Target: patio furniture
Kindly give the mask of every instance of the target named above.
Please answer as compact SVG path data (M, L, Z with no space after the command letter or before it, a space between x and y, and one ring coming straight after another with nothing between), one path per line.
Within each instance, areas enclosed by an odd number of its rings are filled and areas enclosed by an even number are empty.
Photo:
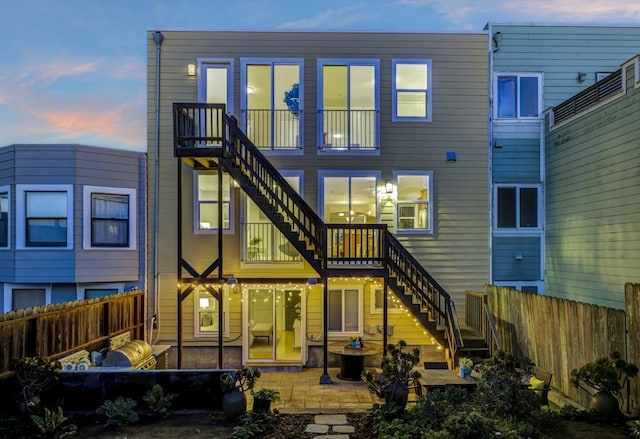
M342 343L333 343L328 346L328 352L339 355L341 360L341 369L338 378L344 380L357 381L361 381L361 374L364 369L364 360L366 356L376 355L382 353L382 345L374 343L367 343L361 348L352 348Z
M552 373L540 367L536 366L533 370L533 375L530 380L528 384L528 388L535 392L541 400L542 404L547 406L549 405L548 398L548 394L551 388L550 384L552 377Z
M260 337L266 337L268 344L273 333L273 327L272 323L263 322L261 323L254 323L251 325L250 332L254 339Z
M454 370L448 369L427 369L425 370L420 370L422 376L421 380L423 389L427 393L434 390L443 390L448 386L453 386L473 390L477 385L477 378L473 372L471 376L462 379Z

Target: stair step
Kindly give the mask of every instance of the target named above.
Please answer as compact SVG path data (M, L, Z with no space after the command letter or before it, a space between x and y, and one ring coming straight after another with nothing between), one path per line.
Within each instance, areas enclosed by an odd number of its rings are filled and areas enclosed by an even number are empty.
M449 369L448 363L445 361L425 361L423 365L425 369Z

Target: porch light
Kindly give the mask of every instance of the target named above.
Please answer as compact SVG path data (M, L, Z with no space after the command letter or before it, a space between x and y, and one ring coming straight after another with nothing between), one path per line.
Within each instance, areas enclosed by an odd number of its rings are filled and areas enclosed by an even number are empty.
M187 67L187 72L188 76L196 76L196 65L194 64L188 64Z
M310 278L307 280L307 284L310 285L317 285L318 281L316 278Z
M385 183L385 190L387 194L392 194L393 192L393 183L389 180L388 179Z
M446 154L446 161L449 163L453 163L457 161L456 153L453 151L447 151Z
M210 305L209 298L200 298L199 300L200 308L209 308Z

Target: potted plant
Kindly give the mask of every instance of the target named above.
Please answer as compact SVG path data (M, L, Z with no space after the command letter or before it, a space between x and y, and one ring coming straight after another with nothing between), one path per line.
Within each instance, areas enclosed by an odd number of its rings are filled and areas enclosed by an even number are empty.
M221 375L220 379L223 392L222 407L225 417L230 420L235 419L246 413L247 404L245 392L253 389L257 380L261 375L260 371L255 368L242 368L234 371L226 372Z
M622 359L618 352L614 352L608 357L599 357L595 361L587 363L579 369L573 369L571 373L571 383L577 388L582 388L591 394L591 408L599 415L606 418L609 418L619 413L619 404L618 397L622 397L620 390L626 386L630 378L635 377L638 373L638 367L632 363L628 363Z
M43 397L46 405L55 406L58 401L47 401L47 393L51 393L49 397L53 398L56 392L55 388L59 380L58 373L62 368L60 362L56 361L50 361L46 356L36 356L32 357L24 357L13 361L12 368L21 387L20 410L26 414L39 411Z
M280 393L276 390L267 388L263 388L255 392L251 389L251 393L253 397L253 405L252 412L270 412L271 402L276 402L280 400Z
M459 364L459 375L461 378L465 378L470 376L473 369L474 364L472 359L467 357L464 357L460 359Z
M378 377L374 377L370 371L363 371L361 377L367 384L369 391L381 398L384 398L386 403L392 402L403 408L407 405L410 384L421 377L420 372L413 370L420 360L420 352L418 348L414 348L406 351L407 345L404 340L400 340L397 345L390 343L387 347L387 355L382 359L381 364L382 373Z

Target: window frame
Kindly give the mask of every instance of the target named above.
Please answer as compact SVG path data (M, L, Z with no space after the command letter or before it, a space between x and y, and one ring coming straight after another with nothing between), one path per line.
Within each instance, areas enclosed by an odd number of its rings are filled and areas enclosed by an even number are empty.
M74 248L73 231L74 227L73 214L74 196L73 185L46 185L18 184L16 188L16 249L23 250L70 250ZM27 225L26 210L26 196L27 192L66 192L67 197L66 216L67 225L66 228L66 246L33 246L27 245L26 238L26 229Z
M130 188L125 188L85 185L83 187L83 250L135 250L137 247L137 194L136 189ZM129 203L128 208L128 246L104 245L93 245L92 242L92 195L95 193L101 193L111 195L127 195Z
M542 188L540 184L518 184L500 183L494 185L493 192L494 205L493 208L493 228L494 232L512 233L515 232L521 233L534 232L539 232L543 230L542 222L543 218L542 214L543 210L542 197ZM516 227L498 227L499 213L499 202L498 193L500 189L504 189L507 188L514 188L516 193L515 208ZM521 209L520 196L520 189L537 189L537 194L536 207L537 223L537 227L522 227L520 224L520 213Z
M18 284L4 283L4 311L5 313L13 310L12 303L13 295L13 291L19 289L45 289L45 305L48 305L52 303L52 288L51 284Z
M380 155L380 60L373 58L318 58L317 61L317 130L317 154L363 155ZM324 130L323 126L324 118L324 109L323 102L324 98L323 71L323 66L345 66L348 68L352 66L372 66L374 69L374 97L375 125L374 140L375 144L374 148L365 148L363 149L350 147L345 149L324 149ZM350 71L348 69L347 82L347 92L349 93L348 87L350 75ZM350 110L351 106L349 102L347 110Z
M392 74L391 78L392 82L392 122L432 122L432 60L427 58L408 58L406 59L392 59ZM398 88L396 78L398 65L403 65L408 64L425 65L427 69L426 89L412 89ZM426 109L426 116L398 116L398 92L426 92L426 98L425 107Z
M383 292L384 288L382 287L372 287L369 292L370 296L370 314L383 314L383 304L379 309L376 305L376 301L375 299L378 291ZM398 299L393 299L393 293L388 292L389 299L388 300L388 313L400 313L404 312L402 302ZM394 304L397 300L398 307L393 307L389 306L393 300Z
M434 186L433 181L434 171L404 170L401 171L394 171L393 176L395 196L394 199L394 229L397 234L426 234L433 235L434 231L434 227L433 188ZM428 179L428 187L427 187L429 198L426 203L427 207L427 218L428 226L424 228L417 228L413 229L399 228L399 202L408 203L411 201L415 202L415 200L399 200L399 190L398 181L400 176L426 176Z
M86 297L86 289L93 290L113 290L113 289L117 290L117 293L121 293L124 292L124 283L120 282L121 283L95 283L79 284L77 285L76 294L77 300L88 300Z
M324 207L325 205L325 177L344 177L348 178L361 177L371 177L375 178L375 188L379 187L381 175L380 171L374 170L318 170L318 213L325 223L330 223L325 217ZM377 195L374 195L375 201L375 213L376 223L380 222L380 202ZM351 193L351 183L349 186L349 209L351 209L352 198Z
M208 200L203 202L199 201L199 186L198 175L213 175L217 177L218 170L202 170L194 169L193 174L193 201L194 205L193 218L193 226L194 234L218 234L218 227L214 227L207 229L200 228L200 203L211 204L219 204L219 200L212 201ZM229 228L223 228L223 234L230 234L234 233L234 192L233 194L234 183L233 178L228 174L223 172L223 184L226 176L229 183L229 209ZM223 201L223 205L227 202Z
M240 89L241 126L246 130L247 126L247 93L247 67L250 65L267 65L272 68L270 84L271 90L271 111L275 111L274 104L274 73L276 65L297 65L299 69L299 73L298 82L299 86L298 141L298 147L289 149L277 148L273 145L268 149L260 147L260 151L267 155L304 155L304 114L303 110L304 106L304 58L276 58L260 57L258 58L241 58Z
M538 72L495 72L493 80L493 88L494 92L493 101L493 116L495 121L504 121L539 120L543 118L543 74ZM520 84L520 79L524 77L533 77L537 78L537 116L520 116L521 109L519 96ZM499 79L505 77L516 77L516 89L515 93L517 98L515 102L516 108L516 115L512 117L510 116L499 116L499 102L500 98L498 85Z
M219 335L219 331L203 332L200 325L200 319L199 294L203 291L209 293L203 286L197 286L193 292L193 304L194 318L193 322L194 338L207 338L216 337ZM237 286L230 286L226 285L223 294L223 300L224 304L223 313L223 336L229 336L230 320L230 301L231 289ZM216 304L214 312L217 322L219 307L213 295L212 298Z
M531 292L530 294L544 295L546 294L545 289L545 285L544 281L496 281L492 285L503 287L512 287L519 291L522 291L522 288L528 286L534 286L539 290L535 293Z
M12 217L11 213L12 201L11 193L9 185L2 185L0 188L0 195L5 194L7 195L7 205L6 236L6 245L0 245L0 249L10 249L12 244L11 239L11 235Z
M346 336L363 335L363 325L364 321L363 314L363 288L358 285L337 285L335 286L328 286L327 295L329 292L338 290L341 292L342 310L341 322L342 330L338 331L327 329L328 336ZM357 290L358 294L358 314L357 318L358 322L358 329L355 331L344 331L345 323L345 309L344 305L345 299L345 290ZM330 313L330 309L326 311Z

